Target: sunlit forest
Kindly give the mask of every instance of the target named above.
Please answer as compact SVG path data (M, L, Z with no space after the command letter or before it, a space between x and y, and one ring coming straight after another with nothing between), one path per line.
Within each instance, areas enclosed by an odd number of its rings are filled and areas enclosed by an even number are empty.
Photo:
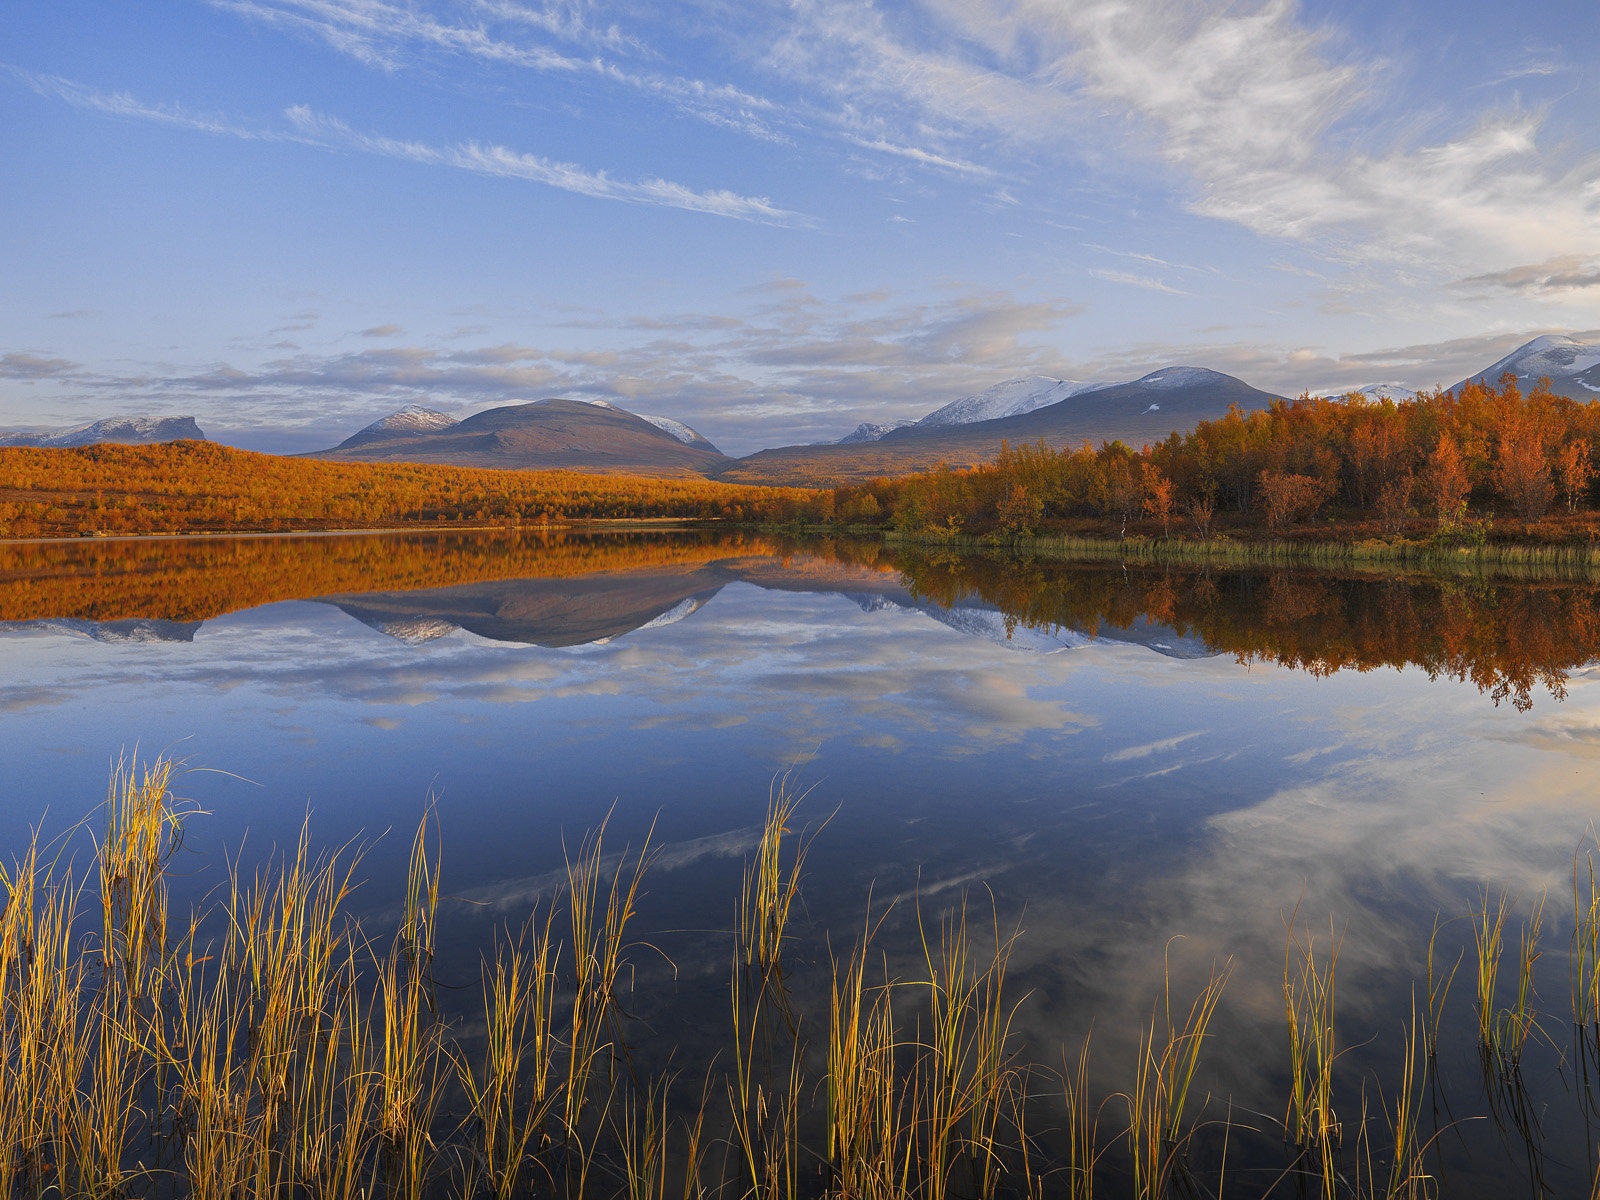
M251 453L208 443L0 450L0 538L246 531L272 532L427 526L556 524L575 520L680 519L770 526L798 523L886 529L921 537L964 534L1006 538L1061 532L1113 538L1317 538L1330 541L1410 538L1464 546L1496 541L1592 543L1600 539L1600 515L1593 510L1600 462L1600 403L1580 404L1540 386L1525 394L1509 374L1496 386L1472 385L1406 402L1303 398L1247 414L1239 410L1151 446L1002 446L994 463L837 488L780 488L566 472L492 470L431 465L338 463Z
M764 523L791 518L817 500L817 493L690 480L546 471L514 471L411 464L347 464L253 453L210 443L181 442L148 446L101 445L79 449L0 448L0 536L32 537L235 531L287 531L445 524L551 523L577 519L720 518Z
M1600 434L1600 403L1581 404L1553 394L1542 384L1525 394L1510 374L1497 386L1465 385L1456 393L1426 393L1413 402L1302 398L1248 414L1238 411L1136 450L1120 443L1057 449L1042 445L1005 447L991 465L958 471L947 469L835 491L835 511L845 522L890 525L910 533L989 533L1019 535L1067 529L1117 536L1303 535L1312 528L1329 537L1427 536L1470 543L1494 535L1543 540L1593 540L1600 527L1591 511Z

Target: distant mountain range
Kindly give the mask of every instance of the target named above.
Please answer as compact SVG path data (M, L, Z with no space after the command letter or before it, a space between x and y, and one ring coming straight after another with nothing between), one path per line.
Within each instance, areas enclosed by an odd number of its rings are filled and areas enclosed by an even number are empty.
M56 429L24 431L0 431L0 446L57 447L78 447L102 443L135 444L153 444L184 440L207 440L193 416L159 418L150 417L106 418L82 425Z
M1202 420L1222 417L1233 404L1247 411L1264 408L1280 397L1254 388L1236 378L1201 367L1168 367L1127 383L1087 384L1042 378L1016 380L949 404L913 424L890 429L874 440L762 450L728 465L717 476L730 482L776 484L846 483L928 469L942 463L960 467L993 460L1004 441L1016 446L1042 441L1057 447L1116 440L1135 446L1162 440L1175 430L1190 430Z
M414 404L374 422L316 457L345 461L438 463L480 467L571 470L667 477L706 477L744 483L824 485L906 474L944 464L964 466L992 460L1003 442L1062 446L1118 440L1135 447L1191 430L1201 421L1221 417L1234 405L1253 412L1280 398L1231 376L1199 366L1172 366L1126 382L1085 382L1036 376L1013 379L945 404L914 421L864 422L837 442L779 447L733 460L690 426L669 418L633 412L603 401L547 399L492 408L462 419ZM1554 392L1578 401L1600 400L1600 346L1561 335L1543 335L1462 382L1496 382L1512 372L1526 392L1542 377L1549 377ZM0 446L82 446L101 442L146 443L206 438L193 418L115 417L65 429L0 432ZM1367 398L1408 402L1418 393L1397 383L1374 383L1352 390Z
M1376 401L1388 400L1396 402L1408 402L1416 399L1418 394L1415 390L1393 383L1372 384L1325 396L1324 399L1338 399L1353 395Z

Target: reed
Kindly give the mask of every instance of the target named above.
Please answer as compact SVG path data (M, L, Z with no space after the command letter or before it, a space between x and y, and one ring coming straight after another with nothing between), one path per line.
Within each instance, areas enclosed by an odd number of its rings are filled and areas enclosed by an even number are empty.
M1386 1200L1423 1200L1431 1194L1432 1178L1426 1168L1425 1158L1427 1147L1419 1132L1422 1099L1427 1089L1428 1065L1432 1057L1426 1046L1426 1016L1419 1017L1414 1000L1404 1039L1400 1075L1391 1106L1384 1111L1390 1132L1389 1156L1390 1166L1383 1194Z
M1313 1155L1324 1196L1332 1196L1336 1191L1337 1150L1342 1130L1333 1108L1333 1074L1339 1054L1335 1036L1336 978L1342 936L1330 927L1326 956L1319 961L1315 936L1300 937L1295 926L1296 913L1287 921L1283 990L1290 1055L1291 1087L1284 1124L1290 1140L1303 1154Z
M1540 954L1545 897L1539 897L1521 928L1516 963L1515 993L1509 1006L1499 1007L1496 994L1510 899L1503 893L1492 903L1486 891L1475 919L1474 934L1477 962L1479 1037L1487 1061L1506 1076L1516 1072L1528 1040L1538 1029L1533 970Z
M1429 940L1426 956L1426 991L1427 1007L1424 1016L1424 1046L1430 1063L1437 1058L1440 1028L1449 993L1465 954L1459 954L1446 973L1438 957L1438 941L1442 924L1436 917Z
M1092 1100L1089 1074L1090 1038L1085 1036L1075 1063L1063 1063L1063 1091L1066 1138L1066 1152L1063 1167L1067 1200L1093 1200L1097 1173L1103 1151L1099 1131L1101 1107Z
M1141 1200L1160 1200L1169 1195L1184 1174L1187 1150L1195 1131L1189 1120L1189 1096L1197 1074L1203 1044L1232 970L1231 961L1216 969L1185 1012L1173 1009L1169 969L1161 1003L1140 1038L1133 1090L1125 1096L1128 1113L1127 1139L1134 1195Z
M1578 1025L1600 1026L1600 883L1597 879L1593 850L1582 852L1582 863L1575 853L1572 866L1572 890L1574 917L1570 963L1573 1018Z
M1474 915L1473 934L1476 970L1478 1031L1480 1048L1493 1048L1496 1042L1498 1008L1496 998L1509 900L1503 892L1492 902L1486 890L1482 895L1480 907Z

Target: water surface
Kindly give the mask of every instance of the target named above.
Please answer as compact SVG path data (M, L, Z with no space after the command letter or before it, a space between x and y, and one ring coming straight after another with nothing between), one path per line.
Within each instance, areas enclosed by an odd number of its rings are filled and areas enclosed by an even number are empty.
M1050 563L694 536L417 536L9 547L0 558L0 837L12 853L36 823L56 833L93 809L119 756L169 754L185 763L180 790L208 814L190 821L182 868L192 896L214 886L227 855L292 844L308 812L318 844L367 846L363 911L380 916L395 904L411 831L430 801L440 812L448 893L444 970L468 978L495 925L519 921L553 891L566 851L609 815L608 844L659 847L642 922L660 953L641 957L640 1016L690 1052L718 1044L734 893L776 776L810 789L802 813L822 830L810 861L801 958L858 928L868 903L891 910L882 937L891 956L909 956L917 914L967 902L1023 928L1015 979L1030 995L1018 1018L1047 1061L1094 1029L1098 1074L1107 1091L1129 1085L1137 1030L1159 995L1164 963L1181 991L1230 960L1235 970L1208 1060L1206 1086L1277 1111L1284 1081L1281 981L1286 914L1345 932L1339 998L1350 1086L1387 1079L1435 916L1467 913L1485 886L1552 898L1540 1082L1542 1177L1561 1195L1592 1175L1576 1101L1564 951L1571 857L1596 822L1600 697L1595 668L1600 589L1583 581L1430 580ZM1453 1195L1528 1190L1528 1147L1486 1123L1441 1143ZM1446 1021L1456 1047L1441 1056L1455 1134L1489 1111L1472 1049L1471 984L1462 973ZM1451 957L1469 938L1459 921L1441 939Z

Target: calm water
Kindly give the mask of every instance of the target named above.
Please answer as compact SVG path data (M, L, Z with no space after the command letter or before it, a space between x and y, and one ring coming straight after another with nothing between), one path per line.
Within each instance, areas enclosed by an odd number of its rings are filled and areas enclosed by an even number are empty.
M14 549L0 567L0 838L9 854L36 824L56 833L93 809L119 756L171 754L187 765L179 790L209 814L191 821L182 867L191 894L214 886L225 855L291 844L308 812L319 845L368 844L362 910L380 917L394 906L411 832L432 796L442 816L449 934L443 969L467 979L496 924L519 921L552 890L567 847L610 815L608 846L652 840L661 852L641 922L660 954L640 954L640 1016L692 1052L721 1038L733 896L776 775L811 789L802 812L820 824L806 887L802 958L858 929L867 904L895 905L882 936L892 956L909 952L917 903L933 913L960 899L1024 930L1016 962L1023 1027L1049 1062L1093 1028L1098 1078L1107 1091L1130 1085L1136 1032L1159 995L1164 957L1185 995L1217 964L1234 964L1204 1082L1215 1093L1278 1116L1286 1077L1281 992L1285 915L1346 931L1338 993L1346 1086L1387 1085L1435 916L1467 914L1485 886L1551 899L1540 987L1546 1035L1526 1068L1540 1124L1531 1158L1552 1195L1581 1193L1592 1170L1578 1102L1566 968L1571 859L1600 816L1600 677L1593 668L1600 589L1584 584L1449 584L891 557L879 550L675 538L537 542L458 537ZM1492 1121L1473 1046L1472 983L1465 967L1451 996L1440 1068L1447 1194L1536 1194L1526 1140ZM1451 959L1471 938L1460 920L1440 937Z

